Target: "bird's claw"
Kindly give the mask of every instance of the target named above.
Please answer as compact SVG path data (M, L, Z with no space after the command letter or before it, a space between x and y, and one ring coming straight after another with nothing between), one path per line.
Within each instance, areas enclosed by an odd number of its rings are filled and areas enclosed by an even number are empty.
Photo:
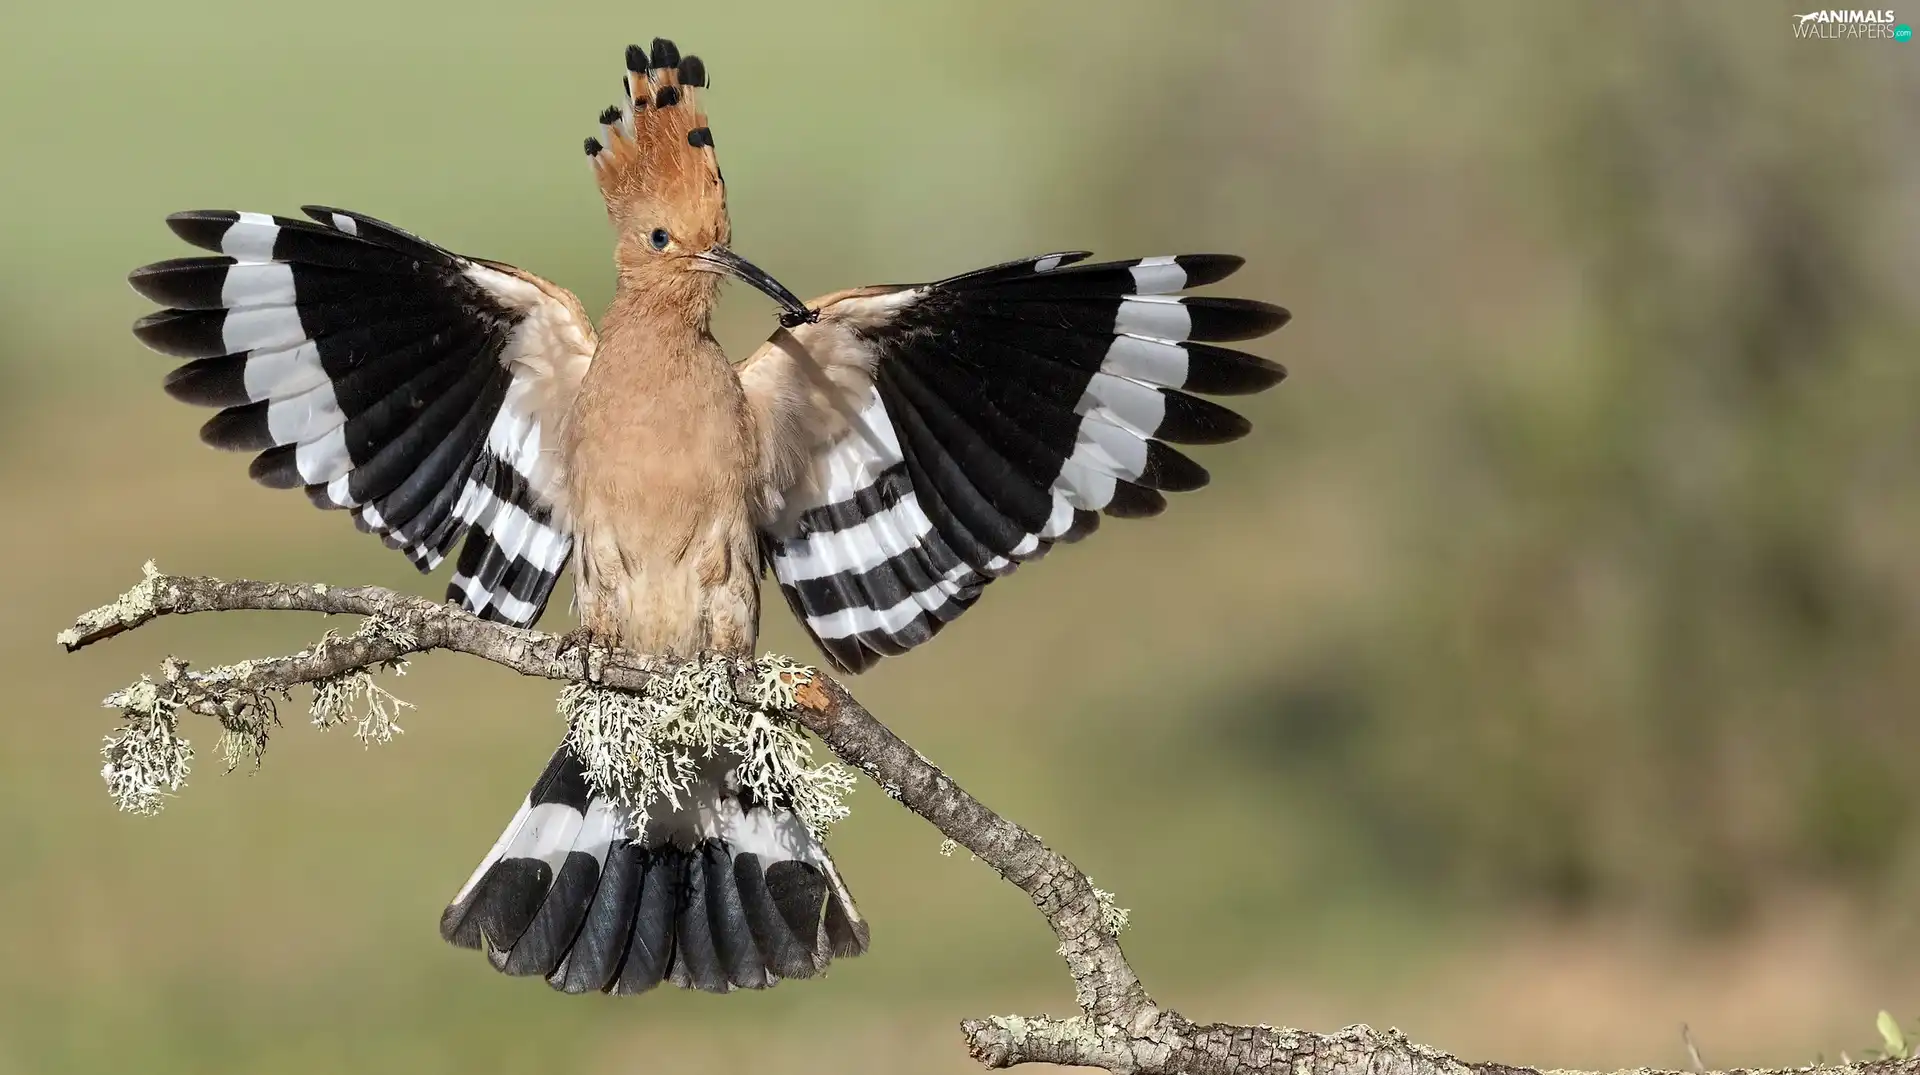
M581 669L583 678L590 682L599 682L599 663L594 660L596 648L603 653L610 652L612 647L601 640L597 634L586 626L579 626L561 636L556 653L557 657L564 658L571 652L578 650L581 655Z

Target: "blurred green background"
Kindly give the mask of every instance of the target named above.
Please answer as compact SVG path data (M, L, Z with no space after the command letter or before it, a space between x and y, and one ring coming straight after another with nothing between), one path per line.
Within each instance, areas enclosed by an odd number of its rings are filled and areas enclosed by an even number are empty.
M1282 390L1245 401L1256 435L1200 454L1217 481L1152 523L1122 523L1010 580L938 642L853 684L867 705L984 799L1068 853L1134 912L1126 947L1161 1000L1199 1018L1390 1025L1476 1058L1555 1065L1683 1064L1678 1025L1689 1022L1710 1064L1797 1063L1870 1044L1873 1011L1920 1014L1915 697L1920 697L1920 316L1920 44L1795 40L1784 3L903 4L315 3L20 4L0 39L0 469L8 490L0 654L11 710L0 734L0 1072L662 1071L674 1064L846 1072L969 1071L953 1024L966 1015L1072 1008L1052 943L1022 897L866 784L834 847L874 926L874 951L822 980L755 995L563 998L439 942L434 923L561 734L551 688L455 657L426 658L396 687L416 705L398 742L373 750L290 719L258 775L221 776L207 725L193 785L157 819L116 816L96 775L103 695L175 652L202 663L297 649L321 623L265 614L165 623L73 658L57 654L54 631L132 582L146 557L174 571L439 589L346 524L244 480L245 462L198 446L195 414L157 390L169 363L134 344L128 268L184 252L160 222L177 208L343 205L554 278L599 310L612 287L605 220L577 146L612 93L624 44L663 33L706 58L739 249L802 293L943 275L1030 252L1087 246L1110 256L1225 249L1250 258L1225 291L1283 302L1298 320L1256 348L1293 369ZM730 294L719 331L742 355L773 323L757 295ZM775 600L766 644L811 653Z

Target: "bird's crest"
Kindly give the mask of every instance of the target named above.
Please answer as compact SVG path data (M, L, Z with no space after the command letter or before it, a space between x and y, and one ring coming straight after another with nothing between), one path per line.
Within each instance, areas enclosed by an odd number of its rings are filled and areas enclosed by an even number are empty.
M720 243L727 240L725 192L711 134L699 100L699 91L707 84L704 66L698 56L681 56L673 41L656 37L650 51L634 44L627 48L621 103L606 109L601 115L602 137L586 139L585 150L591 159L611 220L621 229L647 210L668 215L689 226L716 231L710 238Z

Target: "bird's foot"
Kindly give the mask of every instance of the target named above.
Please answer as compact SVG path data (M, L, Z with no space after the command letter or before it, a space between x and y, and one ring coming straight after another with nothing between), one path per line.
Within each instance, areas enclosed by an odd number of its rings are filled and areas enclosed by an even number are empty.
M583 624L561 635L556 655L563 659L577 650L580 654L582 676L589 682L598 682L605 657L614 649L614 645Z

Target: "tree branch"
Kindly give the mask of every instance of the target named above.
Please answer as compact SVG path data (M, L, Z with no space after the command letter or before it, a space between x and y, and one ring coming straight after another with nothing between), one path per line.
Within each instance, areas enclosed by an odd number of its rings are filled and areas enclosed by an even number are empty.
M818 673L798 687L789 717L818 736L841 759L868 774L881 788L1026 893L1058 938L1082 1014L1069 1018L998 1016L961 1023L970 1054L991 1069L1036 1062L1097 1067L1122 1075L1239 1075L1260 1072L1311 1072L1315 1075L1540 1075L1532 1068L1467 1062L1410 1041L1396 1031L1378 1032L1362 1024L1329 1035L1259 1026L1199 1025L1155 1004L1127 962L1111 928L1111 909L1081 871L1031 833L987 808L864 709L839 682ZM562 636L483 621L454 606L377 587L350 588L164 575L148 564L142 581L112 604L85 613L57 640L70 653L165 616L236 610L285 610L368 617L368 624L349 638L331 637L300 653L198 672L170 659L163 686L180 706L219 717L239 697L283 692L294 685L319 683L438 649L474 655L528 676L639 691L681 662L612 649L571 647ZM1920 1075L1920 1060L1891 1058L1824 1068L1830 1072Z

